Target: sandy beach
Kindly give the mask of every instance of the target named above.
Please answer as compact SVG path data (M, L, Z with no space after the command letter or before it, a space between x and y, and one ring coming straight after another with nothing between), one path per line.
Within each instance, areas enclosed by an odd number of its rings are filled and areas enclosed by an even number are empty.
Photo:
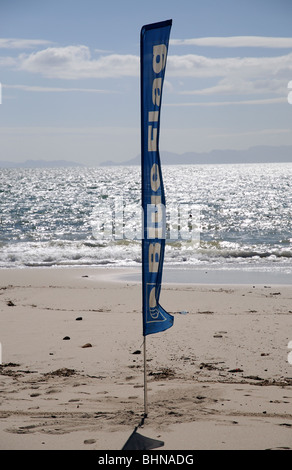
M123 280L123 270L83 268L48 268L4 269L0 271L0 340L2 348L2 363L0 367L0 450L27 449L121 450L136 425L140 423L143 412L143 346L141 308L141 286L139 282ZM164 441L163 450L256 449L292 449L292 365L288 360L288 344L292 339L292 289L287 285L173 283L163 283L160 299L162 306L174 316L174 326L167 331L147 337L148 417L139 432L145 436Z

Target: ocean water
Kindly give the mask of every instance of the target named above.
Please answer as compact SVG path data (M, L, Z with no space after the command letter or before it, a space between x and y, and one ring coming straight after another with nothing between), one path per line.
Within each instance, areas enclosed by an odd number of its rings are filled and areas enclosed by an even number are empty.
M141 252L140 167L126 167L25 169L0 169L0 268L35 266L102 266L129 267L141 265ZM167 228L164 267L195 268L199 270L239 270L283 273L288 276L292 271L292 163L273 164L199 165L163 166L163 175L166 197Z

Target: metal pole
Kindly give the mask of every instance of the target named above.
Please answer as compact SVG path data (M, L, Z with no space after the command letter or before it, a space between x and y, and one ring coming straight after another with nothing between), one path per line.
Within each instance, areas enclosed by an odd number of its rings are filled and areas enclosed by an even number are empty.
M147 370L146 361L146 336L144 336L144 341L143 345L144 353L144 418L146 418L148 414L148 410L147 395Z

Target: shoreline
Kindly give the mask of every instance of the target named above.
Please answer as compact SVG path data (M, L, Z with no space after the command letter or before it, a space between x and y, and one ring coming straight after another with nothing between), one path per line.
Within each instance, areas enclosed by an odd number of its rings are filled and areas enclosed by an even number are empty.
M292 273L288 270L277 270L273 271L256 268L246 268L242 267L236 268L215 268L192 266L179 266L163 267L162 286L165 284L206 285L244 285L255 284L259 286L263 286L268 284L276 286L292 286ZM102 265L98 266L92 265L55 265L51 266L38 266L4 267L0 268L0 283L2 274L6 273L10 279L10 272L15 276L19 272L25 271L29 272L40 271L54 271L59 272L72 270L77 272L82 271L96 272L99 280L104 275L108 281L141 283L142 275L142 267L131 267L124 266L118 267L111 265Z
M276 286L276 285L291 286L292 284L292 277L290 273L262 271L258 269L253 270L241 269L214 269L191 267L186 268L176 267L164 268L163 273L162 284L209 285L246 285L250 284L263 285L270 284ZM120 278L121 281L128 282L141 282L141 270L137 268L130 269L128 268L121 269L119 276L114 275L115 279Z
M0 449L73 449L120 450L141 419L143 411L143 363L142 344L141 284L137 277L137 271L112 268L97 268L85 266L76 268L21 268L0 270L0 304L2 359L0 370ZM149 415L139 433L165 442L161 450L206 449L268 449L291 448L292 365L288 361L288 343L292 338L291 286L268 284L204 284L163 282L160 299L161 305L174 316L174 326L167 331L149 336L147 342L147 372Z

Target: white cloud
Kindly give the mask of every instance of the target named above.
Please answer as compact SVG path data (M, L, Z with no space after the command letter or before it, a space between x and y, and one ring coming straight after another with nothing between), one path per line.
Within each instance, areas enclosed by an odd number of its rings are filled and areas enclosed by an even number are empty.
M292 48L292 37L274 37L252 36L232 36L230 37L208 37L184 39L170 39L170 44L174 46L198 46L221 47L252 47L275 48ZM41 39L8 38L0 38L0 48L11 49L29 49L41 46L48 46L53 44L53 41ZM96 52L106 53L113 52L101 49L95 49Z
M259 78L254 80L244 79L239 76L225 77L215 85L211 87L193 90L185 90L178 93L181 95L193 95L202 96L221 95L239 94L243 95L252 94L286 94L287 84L287 80L283 79L277 79Z
M192 54L177 56L179 55L170 55L168 59L168 75L184 77L215 77L226 76L231 74L243 75L251 77L265 76L267 77L276 76L288 71L292 74L292 53L275 57L243 57L211 58Z
M0 38L0 48L11 49L27 49L34 48L38 46L45 46L53 43L50 41L39 39L28 39L6 38Z
M170 40L170 44L176 46L184 46L188 45L199 46L226 47L253 47L276 48L292 48L292 38L286 37L273 37L251 36L234 36L232 37L205 37L201 38L181 39L174 39Z
M112 77L116 78L126 76L139 76L139 57L132 55L125 55L111 54L106 56L102 56L97 59L92 59L90 51L88 47L81 45L79 46L73 46L48 48L28 55L23 53L19 58L20 64L20 69L35 73L40 73L45 76L51 78L73 79L82 78L103 78Z
M287 84L292 75L292 52L274 57L210 57L195 54L173 55L169 54L165 84L171 92L176 90L171 80L175 78L183 79L188 78L210 78L217 79L217 83L209 87L203 87L194 82L194 90L184 90L181 94L208 96L263 94L287 96ZM50 47L29 53L23 53L15 57L0 57L0 65L12 67L31 73L43 75L44 77L61 79L106 78L139 77L140 56L128 54L116 54L104 51L98 55L92 56L90 49L84 45L62 47ZM245 36L229 38L201 38L184 40L207 45L223 45L230 48L236 44L243 46L249 45L267 47L283 47L292 44L292 38L270 38ZM46 92L79 91L99 93L104 93L109 91L97 89L57 88L36 86L30 87L21 85L14 86L25 91ZM2 48L5 43L11 47L17 44L25 46L40 45L47 42L42 40L14 40L2 39ZM246 101L240 100L232 102L238 104ZM256 101L249 100L249 104ZM98 50L94 50L96 55Z
M16 59L12 57L2 57L4 56L0 57L0 66L5 67L11 67L17 65L18 62L17 59Z
M54 93L65 92L74 92L95 93L117 93L117 91L106 90L100 89L82 88L78 88L50 87L37 86L21 85L11 85L3 84L3 88L12 89L18 89L23 91L34 92L50 92Z
M18 59L19 69L34 73L39 73L50 78L74 79L81 78L105 78L110 77L115 78L131 76L135 77L139 76L139 57L134 55L110 54L101 56L96 59L91 57L89 47L81 46L52 47L29 54L21 54ZM263 76L267 78L285 75L289 72L292 76L292 53L274 57L236 57L212 58L194 54L180 55L169 55L168 60L167 77L225 77L233 75L250 78Z
M211 78L218 79L217 83L211 86L202 88L202 83L198 86L197 82L194 82L194 90L182 90L178 94L203 96L241 95L257 95L268 94L269 96L278 95L287 96L287 84L292 74L292 53L275 57L236 57L212 58L195 55L169 56L167 77L185 77L198 79Z
M283 98L268 98L264 99L246 100L219 101L213 102L191 102L169 103L165 103L164 106L191 107L197 106L208 107L220 106L241 105L257 105L274 104L287 103L287 97Z

